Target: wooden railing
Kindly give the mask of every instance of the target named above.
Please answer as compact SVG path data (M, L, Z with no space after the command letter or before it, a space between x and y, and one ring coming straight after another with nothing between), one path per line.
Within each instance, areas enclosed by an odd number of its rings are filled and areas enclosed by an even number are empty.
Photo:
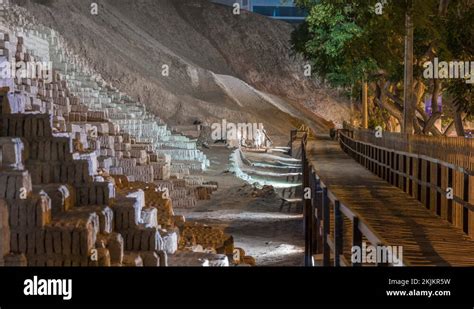
M344 245L347 241L344 236L344 219L351 221L351 237L350 242L351 248L357 247L361 248L363 244L363 240L376 247L389 245L381 236L366 223L362 217L345 205L341 203L337 196L332 193L310 165L306 155L307 134L304 134L301 145L302 149L303 183L303 188L310 188L312 198L304 199L304 220L305 242L305 266L314 266L315 260L315 255L322 253L322 266L363 266L359 263L352 263L351 259L347 259L344 250ZM388 261L394 261L393 257L389 256ZM402 265L408 265L407 261L402 261ZM331 232L331 222L335 223ZM378 264L378 266L391 265L389 264Z
M288 154L291 156L299 158L301 149L299 149L299 152L295 152L295 149L293 149L293 143L297 141L298 139L302 139L305 134L307 135L307 131L305 131L300 128L301 129L294 129L290 131L290 140L288 145L290 148Z
M290 140L288 146L290 147L289 154L291 156L293 156L293 143L295 140L297 135L297 131L298 130L294 129L290 131Z
M432 211L455 226L462 229L465 233L474 236L474 175L471 164L474 159L471 155L472 140L468 139L460 140L456 137L454 142L446 141L446 138L439 138L428 139L412 136L406 136L395 133L388 135L384 133L382 137L377 137L373 131L355 129L346 126L346 129L339 132L339 140L342 149L362 165L378 176L416 198ZM429 140L433 141L432 149L423 144ZM454 155L455 151L459 151L459 156ZM432 153L435 157L427 155ZM447 162L441 158L446 158Z
M376 131L354 127L344 122L344 129L351 132L351 137L358 141L369 143L376 146L391 149L395 149L401 152L416 154L446 162L469 171L474 171L474 138L434 136L406 134L382 131L376 134Z

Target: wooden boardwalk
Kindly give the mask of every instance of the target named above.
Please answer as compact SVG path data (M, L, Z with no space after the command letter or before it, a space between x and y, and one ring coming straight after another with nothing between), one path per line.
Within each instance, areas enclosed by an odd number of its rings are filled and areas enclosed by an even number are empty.
M474 266L474 241L460 230L428 209L418 200L373 174L341 150L339 143L326 137L318 137L318 140L308 140L306 147L306 159L311 169L324 184L328 191L360 218L378 235L382 237L385 245L393 245L403 246L403 257L407 264L413 266ZM350 245L347 240L351 235L351 229L347 227L348 223L344 222L344 236L343 253L346 258L350 260ZM334 235L333 230L334 223L332 223L330 232ZM332 216L331 222L335 222Z

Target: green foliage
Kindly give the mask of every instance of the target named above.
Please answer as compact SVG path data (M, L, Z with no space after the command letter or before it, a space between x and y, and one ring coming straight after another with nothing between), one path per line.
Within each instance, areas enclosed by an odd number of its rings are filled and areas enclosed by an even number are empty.
M405 17L407 6L406 1L395 0L386 2L382 16L375 13L375 6L366 1L321 0L321 1L300 0L296 3L310 11L307 20L296 30L292 39L294 49L306 56L315 67L315 72L335 86L347 86L371 73L384 72L390 80L397 81L403 79L403 64ZM439 31L433 27L429 14L435 14L437 8L435 0L414 1L413 12L416 32L415 53L420 56L425 53L432 41L440 37Z
M369 120L368 125L368 129L373 130L380 126L384 131L386 128L385 122L379 117L371 117Z
M292 38L293 48L304 55L310 60L313 67L318 75L327 80L332 84L336 86L345 86L352 85L363 77L365 73L376 69L375 63L366 52L364 46L364 29L357 22L355 18L357 16L356 12L359 8L359 4L349 5L343 1L321 1L319 4L312 1L300 1L299 4L304 5L309 12L306 22L295 31Z
M474 24L474 5L467 5L465 1L454 1L451 4L454 9L449 11L445 22L446 40L446 46L449 51L452 58L462 60L469 60L473 61L472 57L474 53L474 27L471 26ZM447 91L454 99L454 103L458 109L470 114L474 114L474 84L466 84L464 80L449 80L447 83Z
M447 88L447 92L453 97L453 102L457 109L461 111L465 112L469 114L474 114L474 90L472 84L467 84L464 80L460 79L450 80Z
M403 80L404 70L405 20L409 8L410 0L388 0L383 8L383 14L377 16L374 5L378 1L334 0L296 0L297 4L309 11L306 22L299 26L292 35L292 42L294 50L304 55L313 66L313 73L323 78L333 86L348 86L357 85L365 76L369 81L379 79L381 75L395 84ZM440 0L413 0L411 10L414 23L414 56L415 60L414 75L415 79L422 80L424 62L435 56L446 61L455 60L471 61L474 50L474 8L473 1L459 0L450 0L446 16L439 16ZM474 104L472 100L472 85L465 84L463 80L448 80L443 82L449 93L453 96L460 109L470 112L474 111ZM426 87L430 88L430 80L424 80ZM430 54L430 49L436 53Z

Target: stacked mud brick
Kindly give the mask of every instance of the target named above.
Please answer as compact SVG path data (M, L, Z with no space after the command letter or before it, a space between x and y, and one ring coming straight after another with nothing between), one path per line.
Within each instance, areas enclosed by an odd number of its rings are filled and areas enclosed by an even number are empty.
M90 257L92 249L96 248L96 241L98 233L111 233L113 212L107 205L114 192L113 184L95 181L94 157L87 153L73 153L72 139L67 134L54 135L50 114L36 112L48 111L35 108L35 99L43 103L52 103L48 100L42 101L37 86L44 87L45 81L33 77L20 79L8 77L2 79L2 86L7 86L0 89L1 112L0 125L1 162L0 181L2 249L2 264L9 266L21 265L50 266L89 265L94 262ZM14 61L33 61L33 57L26 51L23 37L19 37L15 46L4 42L13 42L11 33L5 31L2 35L3 42L2 47L8 48L8 52L15 55ZM73 208L81 205L79 209Z
M91 264L90 255L96 247L96 240L99 233L112 233L112 210L108 207L109 199L114 197L114 187L112 183L95 181L90 166L90 160L75 159L71 147L71 139L53 135L50 115L31 113L11 114L2 109L0 134L2 147L2 170L0 174L0 183L1 197L7 202L10 231L10 255L11 263L5 260L5 265L14 265L26 259L14 257L20 255L26 257L27 264L31 266L86 266ZM12 103L5 99L3 107Z
M229 266L230 261L240 263L240 257L238 261L234 261L235 250L232 236L225 234L222 229L198 223L186 223L181 226L181 234L178 253L169 257L169 263L171 266L176 265L201 266ZM200 256L202 260L195 260L195 256Z
M189 173L201 171L209 165L209 161L196 147L196 141L180 135L172 134L160 119L148 113L143 105L107 83L88 66L87 62L69 49L64 39L52 29L39 25L24 8L9 5L6 20L0 27L0 61L52 61L51 81L33 77L0 79L0 99L1 103L0 134L1 141L0 200L0 265L64 266L112 265L139 266L166 265L166 254L176 255L180 230L186 225L183 216L174 216L173 203L180 207L192 207L203 195L198 189L209 185ZM198 252L186 252L187 265L203 259ZM205 259L222 259L208 252ZM215 263L225 267L229 263Z
M110 173L115 175L124 174L130 176L130 180L149 182L156 180L164 180L173 175L179 178L189 174L190 170L195 171L201 171L210 165L204 154L196 148L196 142L180 135L173 135L162 121L155 116L148 113L144 106L105 82L98 74L94 73L81 61L75 61L76 57L72 57L64 42L55 32L51 31L50 43L53 66L57 71L57 78L67 85L69 92L77 98L79 105L88 108L89 114L96 111L100 115L90 120L87 113L75 109L79 116L75 114L73 119L69 114L69 121L78 119L91 123L107 118L114 124L119 125L123 139L116 138L112 148L112 140L100 140L105 143L100 145L102 154L113 154L114 160L108 165ZM99 126L96 131L101 136L108 134Z
M233 250L233 241L231 240L231 236L227 235L219 228L214 227L197 223L185 223L182 229L182 237L179 244L181 249L185 249L187 247L197 245L201 245L205 249L213 249L218 252L228 254L232 254Z
M203 177L191 175L189 176L184 176L185 186L189 188L193 188L194 193L197 200L209 200L211 197L212 193L218 189L218 186L216 182L204 182Z
M195 187L191 186L187 186L185 179L179 179L175 176L171 176L169 180L159 180L154 183L160 188L169 192L170 197L173 202L173 208L192 208L196 206L197 200L195 193Z
M181 160L191 166L198 166L200 170L205 169L209 163L204 154L197 149L195 140L191 140L181 135L173 135L161 120L147 112L144 106L105 82L98 74L90 74L90 69L81 63L74 63L74 57L68 57L65 53L64 44L53 31L51 43L51 52L54 68L60 72L60 78L66 82L71 93L78 97L80 103L88 107L92 113L96 111L106 113L108 119L114 123L120 125L121 131L133 135L133 144L147 143L152 146L147 150L154 150L159 154L169 154L173 160ZM131 156L127 153L125 157L143 158L138 144ZM119 149L119 151L128 152L132 149ZM86 119L87 115L81 115L79 119Z
M170 170L171 163L171 157L168 155L163 154L157 155L158 154L154 154L150 156L150 163L153 167L154 175L155 180L168 180L170 177L171 168Z
M116 231L120 233L123 237L125 251L138 252L142 255L147 253L147 256L163 251L169 254L175 253L177 249L178 235L178 230L168 230L162 229L158 222L157 208L145 206L145 195L143 190L129 189L131 190L122 190L115 201L113 206L115 217L114 223ZM159 259L155 259L157 264L149 265L145 261L143 266L159 266Z
M192 138L197 139L200 137L201 131L201 126L202 125L199 124L195 125L187 125L173 126L172 128L172 132L177 133L179 133L185 136Z

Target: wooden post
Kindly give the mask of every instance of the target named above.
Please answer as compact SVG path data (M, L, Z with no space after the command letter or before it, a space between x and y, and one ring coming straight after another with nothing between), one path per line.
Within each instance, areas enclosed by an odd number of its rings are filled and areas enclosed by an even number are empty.
M378 149L378 176L382 178L383 178L383 151L382 149Z
M380 169L379 174L380 178L384 179L385 175L384 163L385 159L384 154L385 156L385 151L382 149L380 149L379 162L379 167Z
M399 173L400 173L398 177L399 181L398 187L399 187L402 191L404 187L403 182L404 184L404 177L403 172L404 174L404 168L403 161L404 156L403 154L399 154L398 157L398 169L397 169Z
M469 176L466 172L462 175L464 176L463 185L463 199L464 201L469 203L469 189L470 191L469 182ZM470 212L468 208L463 206L463 231L467 234L469 234L469 212Z
M337 199L334 203L334 224L335 222L334 231L334 244L335 248L334 257L334 266L338 267L339 265L340 267L340 257L343 253L343 224L344 224L341 210L340 209L340 203Z
M330 216L329 201L328 194L326 186L322 191L322 197L323 219L323 266L330 266L330 248L327 242L327 238L330 232Z
M397 152L395 155L395 171L398 172L400 171L400 156ZM399 184L400 176L398 173L394 173L395 175L395 187L400 188L400 182Z
M296 129L292 129L290 132L290 145L289 156L292 156L293 154L293 142L297 134L297 130Z
M362 250L362 234L359 229L359 219L358 217L354 217L352 221L352 245L353 249L355 247L361 248L359 249ZM353 263L352 266L362 266L362 264L358 262L357 263Z
M368 144L366 147L367 147L367 156L368 158L367 163L367 167L371 172L371 167L372 161L370 160L371 156L371 148Z
M474 176L468 176L469 178L469 190L467 194L468 200L468 201L470 204L474 204L474 186L472 185L474 182ZM474 237L474 212L470 210L469 213L469 221L468 226L469 230L468 232L469 236Z
M303 179L303 206L304 224L305 246L305 266L312 266L312 228L311 200L305 199L304 196L305 188L309 187L309 169L308 162L306 156L306 147L305 143L306 139L306 134L301 141L302 157Z
M395 164L395 153L392 151L390 154L390 169L391 167L390 176L390 182L393 186L394 185L395 173L394 174Z
M313 215L315 222L313 226L313 254L317 254L322 253L321 223L322 219L321 196L320 180L313 175L314 179L314 188L312 197L313 201L313 207L314 213Z
M422 181L422 159L418 158L417 159L417 177L416 177L418 181ZM417 182L417 196L416 196L419 201L422 202L422 198L421 196L422 190L422 186L420 182Z
M438 188L442 188L442 174L441 165L442 164L438 163L436 165L436 184ZM436 194L436 206L435 211L438 216L441 216L441 204L442 198L441 194L437 189Z
M447 220L452 223L453 223L453 200L451 199L447 199ZM453 185L453 170L450 168L448 168L448 188L450 188L450 190L454 190Z
M372 173L376 174L376 162L375 164L376 156L376 148L372 146L370 147L371 149L371 160L372 158L371 164L372 162L371 167Z
M369 168L369 159L368 161L369 155L369 146L365 144L364 145L365 162L365 166L368 170Z
M375 148L371 146L370 147L370 157L372 160L370 161L371 167L371 172L374 173L375 173L375 166L374 162L375 156Z
M380 160L381 166L381 178L385 180L386 171L385 170L385 158L386 160L385 154L385 150L381 149L381 162Z
M425 190L425 205L427 209L431 209L431 189L428 185ZM431 184L431 162L427 160L426 161L426 182L429 184Z
M403 172L402 179L402 190L405 192L407 192L407 157L406 155L402 155L402 174Z
M363 162L362 151L361 143L360 142L356 142L357 146L357 150L359 154L359 164L361 164L361 166Z

